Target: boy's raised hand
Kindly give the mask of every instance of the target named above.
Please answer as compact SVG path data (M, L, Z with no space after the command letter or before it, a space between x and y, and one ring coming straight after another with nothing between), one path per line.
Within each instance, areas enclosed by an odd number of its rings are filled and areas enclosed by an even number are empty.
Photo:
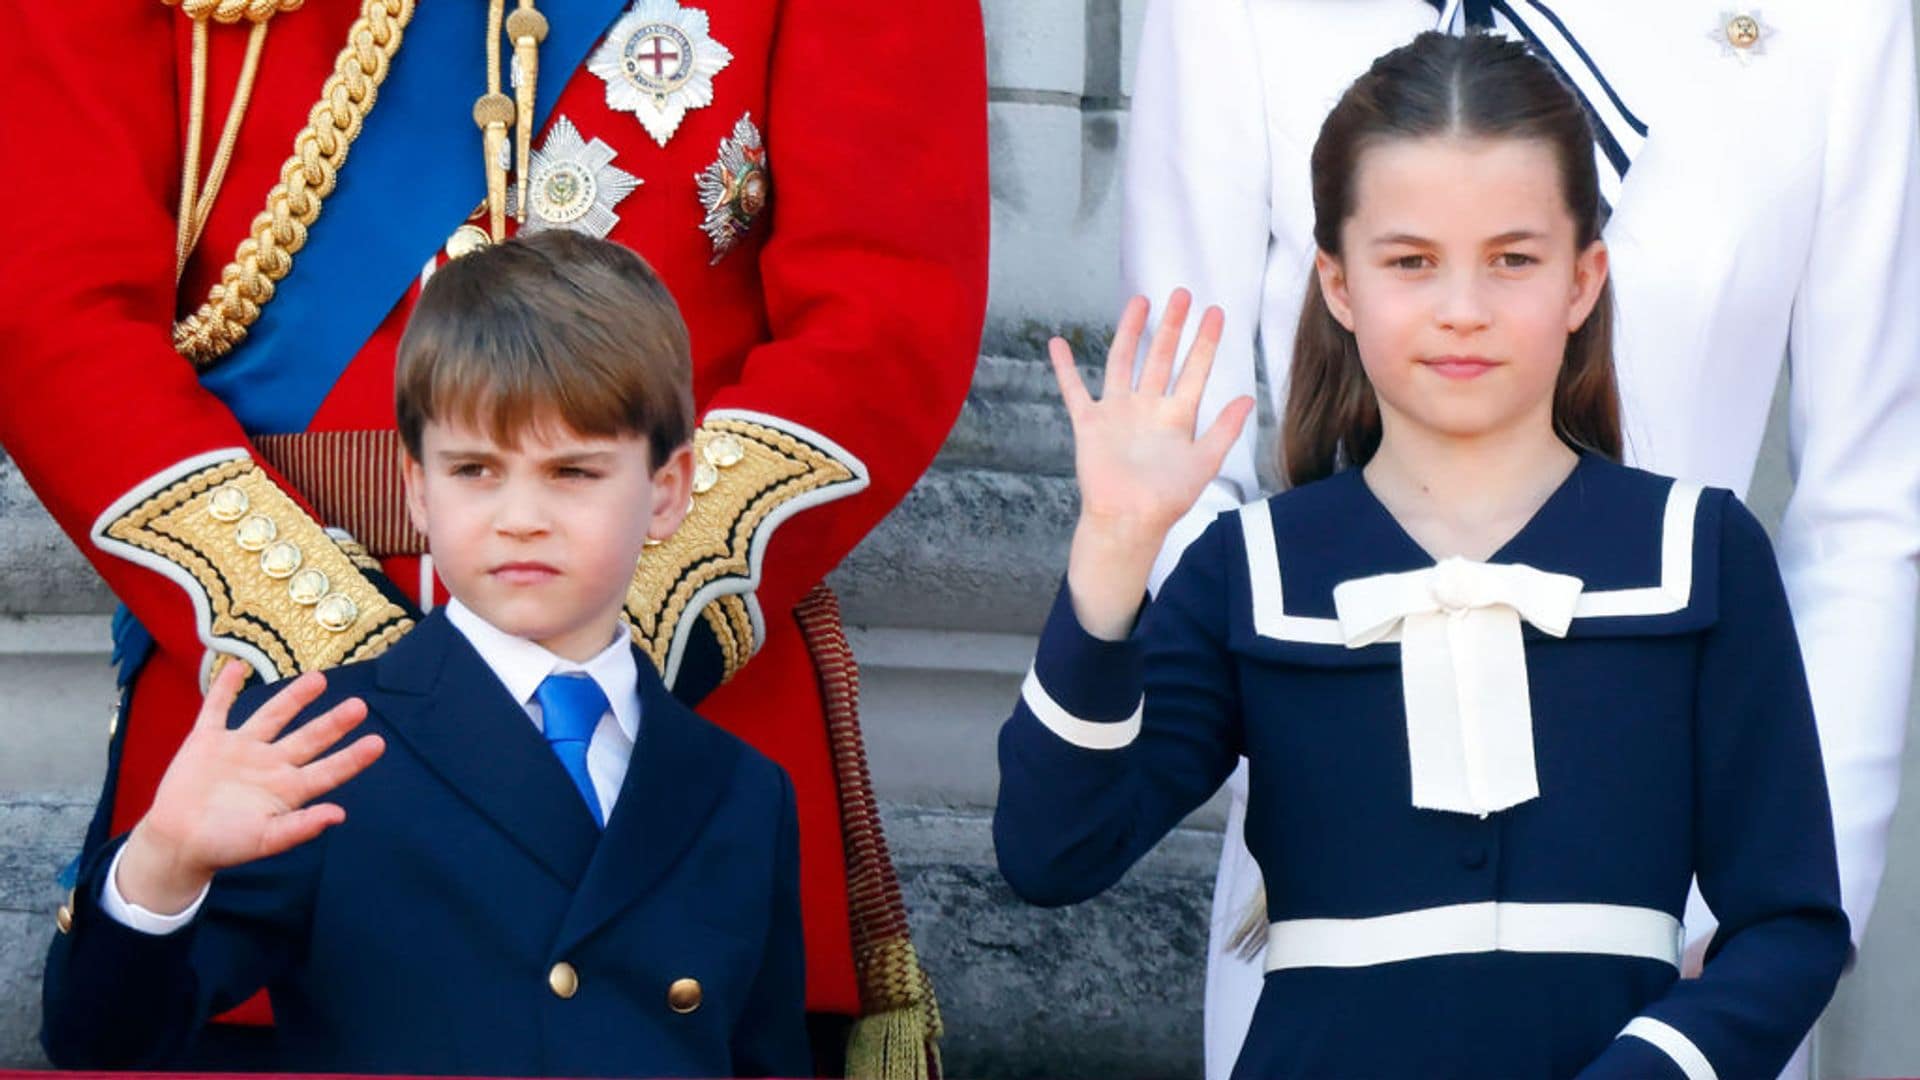
M216 676L193 727L162 778L152 806L131 833L115 881L124 900L160 914L179 912L191 905L216 871L285 852L345 819L344 809L332 803L312 803L366 768L384 752L383 739L368 734L333 754L320 756L365 719L366 705L356 697L342 701L289 735L280 736L290 722L325 690L325 676L316 671L300 675L266 702L239 727L229 730L226 719L245 677L245 665L229 662Z
M1155 556L1173 524L1189 509L1220 466L1253 408L1252 398L1235 398L1197 438L1197 413L1225 317L1218 307L1207 309L1178 378L1172 378L1174 359L1192 299L1185 289L1173 292L1149 346L1135 386L1133 363L1148 315L1148 301L1137 296L1126 305L1107 356L1102 396L1096 402L1084 387L1067 343L1058 337L1049 342L1053 369L1072 423L1081 508L1067 574L1077 616L1088 633L1111 641L1125 636L1137 611Z

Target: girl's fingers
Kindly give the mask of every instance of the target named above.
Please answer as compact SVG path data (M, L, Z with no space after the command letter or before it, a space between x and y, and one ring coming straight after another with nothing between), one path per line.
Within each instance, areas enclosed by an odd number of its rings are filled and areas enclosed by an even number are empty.
M1214 361L1224 324L1224 312L1219 306L1209 306L1204 313L1174 389L1174 397L1193 402L1196 406L1203 392Z
M1135 296L1129 300L1124 309L1107 356L1102 400L1111 399L1131 389L1133 368L1139 344L1147 319L1149 307L1148 301L1143 296Z
M1164 393L1169 382L1179 343L1191 302L1191 294L1185 288L1176 288L1171 294L1149 346L1139 381L1138 392L1144 396L1156 398Z
M384 741L379 735L366 735L334 753L300 768L301 783L297 801L303 803L327 794L357 775L381 756L385 747Z
M244 722L239 730L249 737L261 742L273 742L295 716L323 693L326 685L325 675L318 671L309 671L297 677L276 693Z
M244 683L248 669L244 663L236 659L228 661L215 676L209 688L195 722L195 729L225 730L230 710Z
M1049 355L1057 385L1070 417L1078 416L1092 401L1074 359L1071 348L1063 338L1055 337L1048 342Z
M1254 398L1243 395L1229 403L1195 444L1206 464L1206 474L1211 477L1217 474L1225 457L1242 431L1255 406Z
M305 765L334 745L364 719L367 711L364 702L358 698L348 698L279 740L273 746L287 762L296 765Z

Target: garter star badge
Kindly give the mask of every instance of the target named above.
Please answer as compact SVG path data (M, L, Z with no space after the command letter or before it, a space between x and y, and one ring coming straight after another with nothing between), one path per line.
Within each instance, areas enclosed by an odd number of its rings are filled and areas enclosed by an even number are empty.
M699 197L706 213L701 227L712 241L714 252L710 265L718 263L750 228L770 198L770 183L762 137L748 115L744 113L736 123L730 136L720 141L718 158L695 176Z
M588 68L606 83L608 108L635 113L657 144L664 147L689 109L707 106L713 101L713 76L729 64L733 54L709 35L709 17L703 9L682 7L676 0L638 0L614 25L588 62Z
M612 209L643 182L610 164L617 153L598 137L587 143L567 118L557 116L541 148L533 151L530 156L527 219L521 231L530 232L559 228L569 229L598 238L605 238L620 219Z

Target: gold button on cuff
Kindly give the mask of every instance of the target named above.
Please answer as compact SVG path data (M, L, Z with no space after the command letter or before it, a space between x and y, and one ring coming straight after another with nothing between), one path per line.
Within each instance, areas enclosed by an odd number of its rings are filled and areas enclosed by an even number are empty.
M723 432L710 439L705 445L702 451L702 456L715 467L723 469L732 467L745 458L745 448L739 439L731 434Z
M684 1014L690 1013L699 1008L703 997L701 985L696 979L683 977L674 981L670 986L667 993L667 999L669 1006L675 1013Z
M325 573L317 569L308 568L296 574L289 580L288 587L289 596L297 604L304 606L314 606L327 594L331 587L331 582Z
M262 551L278 537L277 525L270 519L260 515L253 515L240 522L236 534L236 543L245 550L253 552Z
M551 991L560 999L571 999L577 992L579 985L578 974L571 964L563 961L553 965L549 972L548 981Z
M1728 42L1737 48L1748 48L1757 43L1761 35L1761 29L1757 19L1747 14L1739 14L1728 20L1725 31Z
M281 541L270 546L261 554L260 565L263 573L276 580L283 580L289 578L297 571L304 561L304 556L300 548L291 542Z
M245 491L231 484L226 484L215 490L209 498L207 509L208 514L216 520L225 523L235 522L245 515L250 508L250 500Z
M71 933L74 916L74 905L78 896L74 890L70 890L64 903L56 911L55 921L58 932L63 935Z
M328 594L317 603L314 610L314 617L323 628L333 632L342 632L350 628L360 615L357 606L347 595L338 592Z

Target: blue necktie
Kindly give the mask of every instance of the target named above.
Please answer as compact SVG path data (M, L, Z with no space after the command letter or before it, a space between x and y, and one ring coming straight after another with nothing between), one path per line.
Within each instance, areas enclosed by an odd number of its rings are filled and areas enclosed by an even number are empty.
M587 758L590 741L602 715L609 709L607 698L594 680L583 675L556 675L548 676L537 688L534 697L541 707L545 738L584 799L596 824L604 826L600 801L588 771Z

